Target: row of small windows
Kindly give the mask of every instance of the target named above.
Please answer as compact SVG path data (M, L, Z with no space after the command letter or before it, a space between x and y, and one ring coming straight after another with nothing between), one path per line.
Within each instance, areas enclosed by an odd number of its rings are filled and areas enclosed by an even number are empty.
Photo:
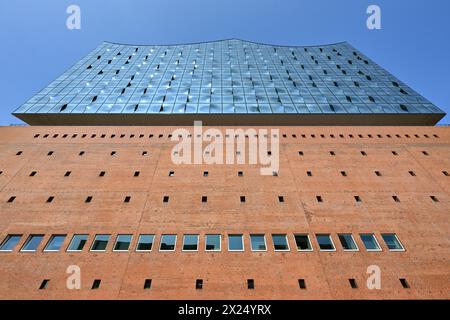
M58 138L60 136L63 138L77 138L78 136L82 138L88 138L86 137L94 138L98 137L102 138L106 138L108 136L105 134L99 134L101 135L93 134L61 134L35 134L33 138L40 138L38 137L46 138L50 137L54 138ZM329 138L345 138L345 134L329 134ZM130 134L128 138L136 138L134 137L142 138L146 137L146 134ZM128 135L125 134L111 134L109 138L117 138L115 137L124 138ZM356 137L362 138L366 137L362 134L348 134L348 138L354 138ZM299 136L306 139L309 135L303 134L291 134L291 138L296 138ZM157 138L162 138L165 136L162 134L149 134L147 138L159 137ZM420 134L409 135L411 134L404 134L403 137L409 138L413 137L417 138L421 138ZM439 138L438 134L423 134L422 136L425 138L430 138L431 136L435 138ZM319 137L324 138L328 137L324 134L311 134L309 136L313 138ZM366 136L368 138L378 137L376 138L383 138L384 136L380 134L373 135L368 133ZM390 138L396 137L401 139L402 135L398 134L390 135L392 134L386 134L385 137ZM286 134L282 134L283 139L289 136ZM168 134L166 138L172 138L172 134ZM209 139L212 135L204 135ZM241 137L239 135L235 135L235 138ZM246 133L245 138L250 138ZM193 137L190 133L187 137ZM278 135L274 134L273 137L278 137ZM254 137L258 137L257 133ZM229 137L229 134L224 136Z
M340 171L340 175L345 177L349 176L347 171ZM64 173L64 177L68 177L72 175L72 171L67 171ZM140 171L134 171L132 175L134 177L139 177L140 175ZM99 177L103 177L106 175L106 171L100 171L98 175ZM174 177L175 175L175 171L169 171L168 173L168 177ZM417 176L415 172L409 169L408 174L411 176ZM37 175L37 171L31 171L29 175L29 176L33 177ZM238 177L243 177L244 175L244 171L238 171L237 174ZM208 177L209 175L209 171L203 171L202 175L204 176L202 177ZM442 175L449 177L450 173L447 171L442 171ZM306 171L306 175L310 177L314 176L313 175L312 171ZM377 176L382 176L382 173L377 170L373 172ZM278 172L274 172L273 171L272 176L278 176ZM1 175L5 172L1 171L0 171L0 175Z
M140 234L135 248L136 252L152 252L156 238L155 234ZM82 252L89 240L89 234L74 234L66 250L68 252ZM205 234L204 239L204 251L222 251L222 234ZM331 233L314 234L320 251L337 251ZM359 237L366 251L383 251L374 233L360 233ZM341 233L336 235L341 246L344 251L360 251L352 233ZM133 238L133 234L118 234L113 245L113 251L126 252L130 249ZM41 234L33 234L28 236L20 251L25 252L36 252L45 236ZM249 234L250 246L251 251L268 251L268 247L265 234ZM289 234L271 234L274 251L290 251ZM111 238L111 234L96 234L90 246L90 251L106 251ZM389 251L406 251L395 233L382 233L381 237L384 241ZM227 234L227 245L228 251L244 251L244 234ZM50 238L44 248L43 252L59 252L66 239L66 235L54 234ZM177 234L162 234L160 238L159 251L176 251ZM182 251L199 251L199 234L183 234ZM292 234L298 251L313 251L310 235L306 234ZM0 251L7 252L12 252L21 240L22 235L14 234L8 234L0 246Z
M354 195L353 197L356 203L363 202L362 198L358 195ZM316 201L320 203L324 202L324 198L320 195L316 195ZM7 201L7 203L12 203L16 200L17 196L10 196ZM201 203L208 203L208 196L203 195L201 198ZM87 196L85 199L85 203L91 203L93 200L93 196ZM285 202L285 197L282 195L278 195L278 202L283 203ZM55 196L49 196L46 201L46 203L51 203L55 200ZM429 195L430 199L434 202L440 202L438 198L433 195ZM241 203L246 203L246 196L242 194L239 198ZM123 200L124 203L129 203L131 200L131 196L125 196ZM170 197L165 195L162 200L163 203L169 203ZM393 201L398 203L401 202L399 197L395 195L392 196Z
M43 291L49 287L50 279L44 279L41 283L38 289ZM203 279L196 279L195 284L195 290L202 290L204 287L204 283ZM144 279L143 290L147 290L151 289L152 285L152 279ZM255 279L247 279L246 283L247 285L247 289L251 290L255 289ZM91 286L91 290L95 290L100 288L101 283L101 279L95 279ZM348 279L349 286L353 289L358 289L358 284L355 278ZM404 278L399 278L399 282L404 289L409 289L410 287L408 281ZM304 279L298 279L297 283L298 283L299 288L303 290L307 289L306 280Z

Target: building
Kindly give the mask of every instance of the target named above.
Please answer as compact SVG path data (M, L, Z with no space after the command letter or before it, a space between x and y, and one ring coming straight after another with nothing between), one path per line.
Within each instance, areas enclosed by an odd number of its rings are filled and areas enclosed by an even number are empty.
M13 112L31 126L0 128L0 298L16 299L450 299L450 129L434 125L446 114L347 43L310 47L284 47L233 40L170 46L139 46L104 43ZM185 128L193 140L197 135L194 120L203 121L201 148L203 156L214 137L237 139L232 144L249 158L251 139L271 138L267 156L278 156L278 168L261 175L261 165L248 163L212 164L174 164L177 129ZM368 289L367 279L380 270L381 289ZM229 128L243 130L229 134ZM79 278L81 288L73 289Z

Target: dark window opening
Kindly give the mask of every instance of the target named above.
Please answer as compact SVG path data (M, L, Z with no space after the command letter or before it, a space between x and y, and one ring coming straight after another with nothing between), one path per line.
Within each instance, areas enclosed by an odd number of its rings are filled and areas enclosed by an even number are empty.
M152 280L150 279L145 279L144 284L144 289L149 290L147 289L151 289Z
M81 156L85 154L85 152L84 151L80 151L79 154L79 156Z
M392 154L396 156L399 154L395 151L392 151Z
M164 196L163 198L163 202L166 203L170 202L169 201L169 196Z
M448 171L443 171L441 172L445 175L443 176L450 176L450 173L446 172Z
M409 171L409 174L412 176L416 176L415 172L413 171Z
M312 172L311 171L307 171L307 176L312 176Z
M105 176L106 172L105 171L101 171L99 174L100 178L101 177Z
M247 285L248 289L254 289L255 285L254 287L254 279L248 279L247 281Z
M393 200L396 202L400 202L400 199L396 196L392 196Z
M353 279L349 279L349 282L352 289L357 289L358 287L355 279L351 278Z
M244 175L243 172L244 171L239 171L238 174L239 177L242 177Z
M375 174L378 176L382 176L381 172L379 171L375 171Z
M428 156L429 155L427 151L422 151L422 153L423 155Z
M68 171L63 175L66 177L70 176L71 172L72 171Z
M47 288L50 280L48 279L44 279L41 283L40 287L39 285L39 290L43 290Z
M347 173L345 171L341 171L341 175L345 177L347 176Z
M204 171L203 174L204 177L208 177L209 176L209 172L208 171Z
M431 198L433 202L439 202L438 198L434 196L430 196L430 198Z
M22 154L24 152L20 151L19 151L15 154L18 156Z
M36 171L32 171L29 176L34 176L38 173Z
M47 154L47 156L51 156L54 152L53 151L49 151Z
M10 203L15 202L13 201L17 198L15 196L11 196L8 200L7 202Z
M242 203L246 202L246 200L245 196L240 196L240 202Z
M207 196L202 196L201 201L203 202L201 203L206 203L207 201Z
M54 196L50 196L47 200L47 201L45 202L50 203L54 200Z
M361 198L359 197L361 196L354 196L355 201L358 202L362 202Z
M298 279L299 288L302 289L306 289L306 283L304 279Z
M323 200L321 196L316 196L317 203L318 202L323 202Z
M129 203L131 199L131 196L126 196L124 199L124 203Z
M363 156L367 156L367 153L365 151L361 151L361 153Z
M330 151L330 155L334 156L335 154L335 152L334 151Z
M135 171L134 173L134 177L138 177L140 174L140 172L139 171Z
M409 284L406 279L402 278L399 279L399 280L403 288L407 289L410 288Z
M204 289L203 288L203 280L201 279L196 279L196 284L195 288L198 290Z
M298 151L298 153L301 157L302 156L304 155L303 151Z
M282 196L278 196L278 199L280 203L283 202L284 202L284 197Z
M93 282L91 289L93 290L95 289L99 289L101 282L101 280L97 279L96 278Z
M109 154L112 156L116 155L116 151L113 151Z

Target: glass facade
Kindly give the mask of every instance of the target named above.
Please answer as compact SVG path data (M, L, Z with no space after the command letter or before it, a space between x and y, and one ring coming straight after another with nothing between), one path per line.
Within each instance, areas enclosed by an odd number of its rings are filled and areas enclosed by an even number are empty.
M234 39L182 45L159 45L137 46L104 42L16 110L14 115L27 114L356 114L392 114L411 113L443 114L445 113L347 43L307 47L266 45Z

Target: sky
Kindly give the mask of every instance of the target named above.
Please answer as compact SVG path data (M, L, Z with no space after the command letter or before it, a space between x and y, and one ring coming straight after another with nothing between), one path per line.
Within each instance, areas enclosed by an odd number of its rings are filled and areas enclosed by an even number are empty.
M36 0L0 0L0 60L2 64L0 75L0 125L21 124L20 120L12 116L11 112L59 76L103 41L133 44L173 44L234 38L271 44L288 45L315 45L347 41L440 108L450 114L450 23L448 16L450 9L450 1L445 0L266 0ZM68 15L65 10L73 3L81 8L81 30L70 30L65 26ZM366 25L368 6L374 4L381 8L381 30L369 30ZM439 124L450 124L450 116L446 116Z

